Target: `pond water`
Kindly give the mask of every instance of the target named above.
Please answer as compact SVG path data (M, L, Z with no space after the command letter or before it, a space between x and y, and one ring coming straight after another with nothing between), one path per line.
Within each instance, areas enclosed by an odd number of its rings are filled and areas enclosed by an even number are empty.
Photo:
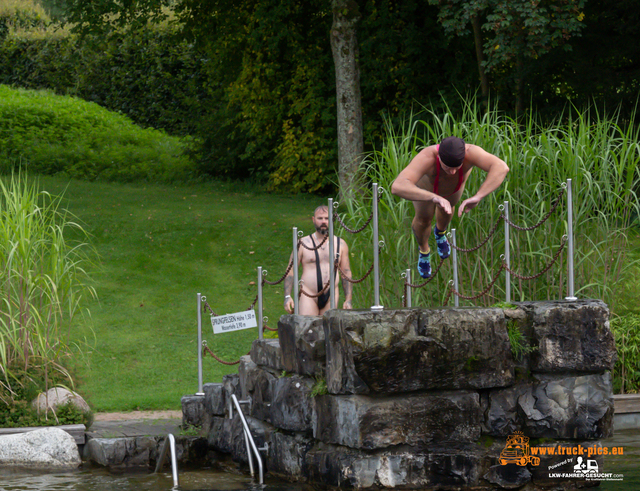
M170 468L166 467L162 473L152 474L147 472L133 473L112 473L103 468L84 465L81 469L69 472L47 473L28 472L10 469L0 469L0 490L5 491L113 491L167 491L174 490ZM257 485L257 481L244 474L210 469L180 470L178 491L315 491L319 489L306 484L292 483L272 479L266 476L264 485ZM618 431L613 438L602 441L604 447L623 447L624 451L623 455L609 456L605 457L603 468L600 472L622 475L622 481L602 481L599 489L605 491L640 490L640 429Z

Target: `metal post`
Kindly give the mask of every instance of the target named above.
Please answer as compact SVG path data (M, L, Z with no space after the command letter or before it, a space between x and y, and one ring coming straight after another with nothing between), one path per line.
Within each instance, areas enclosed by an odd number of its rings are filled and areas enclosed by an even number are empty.
M198 335L198 342L197 346L198 352L198 391L195 395L204 395L203 388L202 346L202 314L201 316L202 308L202 304L201 293L197 293L197 313Z
M454 279L454 290L459 291L458 275L457 258L457 251L456 246L457 248L456 235L456 229L451 229L453 249L452 254L453 273ZM455 299L454 298L454 303L455 307L459 307L459 299L458 295L454 295Z
M568 295L564 300L574 301L578 299L574 294L574 262L573 223L572 187L572 180L567 178L567 201L568 209L567 213L568 229Z
M510 268L510 232L508 220L509 220L509 202L504 200L505 232L505 261L506 265ZM511 301L511 292L510 277L510 273L507 269L505 272L505 289L506 297L505 302L510 303Z
M406 303L407 307L412 307L412 301L411 286L406 285ZM406 269L406 281L407 283L411 283L411 269Z
M298 231L297 227L293 227L293 277L292 294L294 302L294 314L299 314L298 295Z
M257 269L258 271L258 284L257 282L258 289L257 302L258 308L258 312L257 316L258 318L259 340L263 340L263 306L262 271L262 267L259 266Z
M379 311L383 310L383 306L380 305L379 264L379 248L378 225L378 184L373 182L373 191L372 200L373 212L372 216L373 222L372 224L373 228L373 264L374 268L373 272L374 276L374 304L370 310Z
M329 197L328 202L328 233L329 247L330 269L330 309L336 309L335 294L335 274L334 261L335 261L333 221L333 199Z

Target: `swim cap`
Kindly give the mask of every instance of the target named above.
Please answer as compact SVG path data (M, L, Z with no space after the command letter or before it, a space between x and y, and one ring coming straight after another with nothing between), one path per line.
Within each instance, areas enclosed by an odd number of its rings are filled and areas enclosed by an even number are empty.
M440 160L448 167L459 167L463 162L465 155L465 143L463 139L451 136L453 137L448 137L442 140L439 146L438 152Z

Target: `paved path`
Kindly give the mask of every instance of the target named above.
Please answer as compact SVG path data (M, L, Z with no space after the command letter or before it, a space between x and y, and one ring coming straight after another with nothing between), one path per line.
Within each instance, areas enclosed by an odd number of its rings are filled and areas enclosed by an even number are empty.
M182 411L133 411L124 413L96 413L94 416L94 422L91 427L87 430L87 436L94 438L113 438L143 436L166 436L169 432L178 435L181 431L180 426L182 422Z

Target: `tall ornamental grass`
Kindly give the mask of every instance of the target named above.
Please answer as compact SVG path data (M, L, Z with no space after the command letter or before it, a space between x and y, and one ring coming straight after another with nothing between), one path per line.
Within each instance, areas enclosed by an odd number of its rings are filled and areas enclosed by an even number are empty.
M14 174L10 177L0 179L0 401L8 404L23 387L25 380L37 378L47 388L49 380L72 379L64 365L64 359L69 352L69 329L72 318L78 311L84 298L95 294L90 284L87 269L93 263L92 254L82 227L60 209L60 199L38 190L37 184L28 180L24 174ZM69 232L82 240L72 242L66 237Z
M501 187L481 202L479 206L461 218L454 217L450 229L456 229L457 246L469 249L482 242L499 220L497 232L478 251L458 254L459 292L471 297L485 289L500 269L505 248L504 222L499 219L504 201L508 201L510 220L520 226L534 226L547 215L567 180L572 178L574 230L575 295L579 297L602 298L614 309L616 284L629 273L634 262L629 259L628 231L638 214L638 164L640 157L637 126L614 117L606 117L589 110L562 119L562 123L539 125L532 118L519 124L494 110L482 113L472 100L466 106L460 118L427 110L422 118L410 117L400 125L386 124L386 137L382 149L369 155L362 164L368 180L384 188L379 201L379 233L384 245L380 253L380 275L381 303L386 307L401 307L404 281L400 274L410 268L413 284L423 283L416 270L418 250L410 228L414 212L412 203L390 194L391 185L398 174L421 149L451 135L462 137L468 143L476 144L506 161L511 170ZM511 268L520 275L532 276L542 271L553 258L567 232L567 193L563 193L559 206L541 226L531 231L510 230L510 250ZM556 263L545 273L534 280L511 279L511 298L516 301L564 298L567 294L567 250L566 246ZM412 290L412 305L435 307L444 304L453 274L451 257L444 264L432 281L422 288ZM372 230L370 226L362 233L350 237L354 275L366 272L372 261ZM372 200L368 183L369 190L340 205L336 211L355 227L370 215ZM460 305L490 305L505 300L505 275L503 271L487 294L473 301L460 299ZM354 289L356 305L366 307L373 304L373 280L369 278ZM462 199L473 196L487 175L476 167L468 179ZM435 269L440 261L431 237L432 264ZM454 305L452 296L447 304Z

